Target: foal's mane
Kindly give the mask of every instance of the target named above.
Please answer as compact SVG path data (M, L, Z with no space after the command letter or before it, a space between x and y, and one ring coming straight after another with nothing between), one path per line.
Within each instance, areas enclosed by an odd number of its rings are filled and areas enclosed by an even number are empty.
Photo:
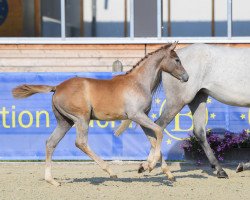
M128 74L134 70L132 69L135 69L138 65L139 67L139 64L150 56L153 55L161 50L166 49L168 49L172 44L173 43L169 43L165 45L152 52L151 52L146 55L133 66L130 70L125 73Z

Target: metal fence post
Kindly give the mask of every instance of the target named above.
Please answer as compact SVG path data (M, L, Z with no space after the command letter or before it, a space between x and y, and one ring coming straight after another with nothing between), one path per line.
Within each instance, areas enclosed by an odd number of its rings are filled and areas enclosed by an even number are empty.
M130 38L133 39L134 37L134 0L130 0Z
M66 28L65 25L66 27L65 19L65 0L61 0L61 38L64 39L65 39L66 35L66 30L65 32Z
M227 0L227 37L230 38L232 37L232 0Z
M161 39L162 35L162 0L157 0L157 35L158 39Z

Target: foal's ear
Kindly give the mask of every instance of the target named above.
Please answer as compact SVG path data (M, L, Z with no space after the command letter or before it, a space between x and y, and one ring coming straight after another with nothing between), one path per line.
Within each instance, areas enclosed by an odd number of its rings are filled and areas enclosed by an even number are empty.
M170 51L174 51L178 43L178 41L177 41L173 43L172 44L169 48Z

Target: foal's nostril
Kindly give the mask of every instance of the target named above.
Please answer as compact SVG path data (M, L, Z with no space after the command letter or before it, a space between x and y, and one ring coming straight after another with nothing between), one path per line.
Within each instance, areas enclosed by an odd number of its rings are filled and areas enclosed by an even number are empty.
M189 78L189 75L186 73L185 72L182 76L182 80L185 82L187 82Z

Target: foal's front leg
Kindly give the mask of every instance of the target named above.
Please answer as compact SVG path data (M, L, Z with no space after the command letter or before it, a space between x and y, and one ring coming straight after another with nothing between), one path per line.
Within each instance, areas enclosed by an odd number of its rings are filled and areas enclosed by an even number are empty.
M149 171L152 171L155 166L157 162L161 157L161 145L163 136L162 132L162 128L150 120L146 114L144 113L138 113L134 115L131 115L129 118L139 124L144 127L152 130L155 134L156 140L152 140L150 141L152 146L153 146L154 150L152 161L149 164Z
M153 144L154 144L156 139L155 136L152 131L142 126L142 128L147 137L151 144L151 147L149 155L146 162L141 163L138 170L138 173L141 173L147 170L149 167L150 162L152 162L153 157L155 150ZM174 181L175 179L175 178L169 169L169 168L167 164L164 159L164 158L161 152L160 151L161 158L160 160L161 164L161 168L163 172L167 177L169 180Z
M166 103L163 109L163 111L159 118L154 122L158 125L163 129L170 123L178 112L182 109L184 105L182 101L177 97L174 98L173 95L175 94L170 94L172 95L172 99L175 99L175 101L171 101L170 98ZM175 180L175 179L168 167L167 163L166 163L162 154L161 152L161 166L163 173L167 176L169 180ZM148 161L141 164L138 171L139 173L144 171L148 169L148 167L151 155L154 150L152 145L151 147L150 154L149 153ZM151 130L148 129L144 127L142 127L143 130L145 134L151 143L151 141L156 138L155 137ZM180 100L180 102L177 101Z

